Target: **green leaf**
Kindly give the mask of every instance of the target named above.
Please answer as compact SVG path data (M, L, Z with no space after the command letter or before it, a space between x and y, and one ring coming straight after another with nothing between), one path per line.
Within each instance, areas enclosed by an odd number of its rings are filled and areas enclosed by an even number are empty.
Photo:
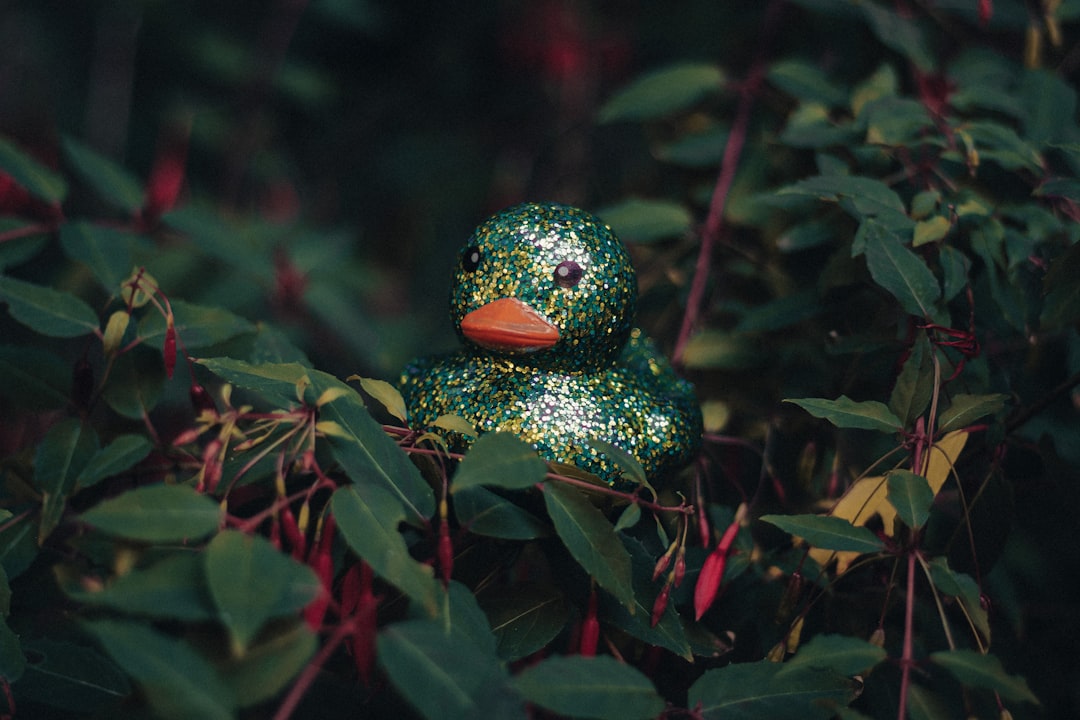
M320 580L309 567L276 550L266 538L226 529L211 541L204 555L207 583L222 622L229 631L235 656L242 656L265 623L273 617L298 612L324 591Z
M440 625L445 632L451 630L465 637L479 648L493 657L496 652L497 644L486 616L471 588L455 580L450 580L445 587L439 585L438 614L434 617L428 617L421 613L411 612L410 619L430 621Z
M874 430L885 432L897 432L904 426L886 405L878 401L854 401L842 394L837 400L811 398L801 399L787 399L783 401L797 405L816 417L827 420L837 427Z
M737 333L754 332L770 332L790 327L809 320L821 312L821 306L814 291L801 291L751 308L742 316L735 329Z
M859 3L863 15L875 36L885 45L904 56L923 72L932 72L935 68L934 56L929 50L923 31L915 21L876 3Z
M912 345L910 352L894 384L889 400L888 407L901 421L903 427L911 426L915 421L928 407L933 393L933 367L931 359L929 342L925 334L920 334Z
M808 668L827 669L841 675L849 677L861 674L886 659L887 654L884 649L859 638L844 635L822 634L815 637L800 647L794 657L785 663L778 674L779 678Z
M190 541L204 537L216 531L220 525L222 510L212 498L196 493L191 487L182 485L154 485L136 488L102 502L82 514L81 520L107 534L134 540L157 543Z
M12 683L19 680L24 672L27 662L19 640L19 636L12 631L8 625L6 618L0 616L0 677L6 681Z
M242 334L253 333L256 328L252 323L221 308L196 305L179 300L172 300L171 305L174 314L175 330L179 341L189 350L212 346L226 341ZM139 324L139 335L144 342L154 346L162 346L166 332L166 319L159 313L148 313Z
M798 148L824 148L854 142L855 134L851 123L846 121L838 124L833 118L828 107L821 103L810 101L804 101L787 117L787 123L779 139L785 145Z
M728 142L729 133L725 127L713 126L701 131L689 132L655 148L654 153L658 160L689 168L716 168L720 162Z
M67 292L40 286L5 276L0 278L0 300L8 303L8 311L16 320L45 336L66 338L79 337L93 332L98 329L98 317L91 307L77 297Z
M887 473L887 500L893 507L902 521L911 529L922 528L929 516L930 508L934 499L934 493L926 478L907 470L892 470Z
M609 98L599 111L599 122L634 121L650 120L681 112L722 89L725 78L723 71L711 64L687 64L676 65L653 71L638 78Z
M454 414L444 414L437 417L432 423L433 426L444 430L475 438L479 435L475 427L461 416Z
M78 487L86 487L128 470L148 456L153 447L149 440L143 435L130 434L117 436L109 445L99 451L81 468L75 482Z
M548 467L532 446L510 433L495 432L485 434L477 439L463 459L453 477L451 488L452 493L482 485L513 490L530 487L543 481Z
M267 363L253 364L241 360L225 357L201 359L196 361L227 382L254 391L271 403L279 407L287 407L297 404L297 388L305 389L311 385L310 377L311 368L299 363Z
M132 419L141 419L155 407L160 399L166 379L161 350L138 346L120 355L116 359L103 392L103 397L111 408L122 416Z
M27 664L25 672L19 680L18 689L20 698L34 701L75 713L83 713L100 711L130 694L131 688L127 678L117 666L92 649L71 643L39 638L24 642L23 650L32 658Z
M603 514L585 495L574 488L557 482L547 482L544 486L544 501L557 533L574 558L590 576L631 612L635 612L635 600L631 580L631 562L630 557L610 523Z
M980 636L988 643L991 636L991 630L988 613L982 602L982 596L979 586L971 576L950 569L946 558L938 557L929 562L931 581L940 592L959 599L965 613Z
M640 505L636 503L631 503L624 508L623 512L619 516L614 526L615 531L618 532L632 528L640 521L642 515Z
M1038 698L1033 694L1024 678L1007 674L996 656L965 649L931 652L930 661L948 670L962 684L985 688L995 691L1005 698L1039 704Z
M920 257L907 248L893 232L873 221L865 221L865 253L867 266L876 283L889 292L896 298L906 313L932 319L936 312L936 304L941 295L941 289L932 271Z
M35 468L34 481L43 494L38 541L42 544L59 523L67 498L74 489L77 475L98 449L98 439L92 428L85 427L79 419L67 419L53 426L39 445L35 457Z
M927 128L933 127L933 122L924 104L916 99L890 96L884 96L864 102L860 110L859 121L866 126L866 140L868 144L907 148L925 143L933 143L938 139L935 134L927 132Z
M918 221L925 220L938 208L942 200L942 195L940 191L936 190L926 190L916 193L913 197L910 204L911 208L910 214L912 218Z
M527 700L561 716L577 718L595 718L601 720L646 720L657 716L665 709L665 701L656 691L651 681L638 670L609 656L602 655L593 657L573 656L552 656L527 668L513 679L513 685Z
M61 139L64 152L76 173L95 191L100 198L110 203L117 208L134 215L143 204L143 191L138 181L121 166L70 136L66 136Z
M767 78L770 83L793 97L803 101L813 101L829 107L835 107L844 103L847 98L846 90L835 85L827 74L818 66L801 59L786 59L775 62L768 71Z
M815 220L810 220L793 225L777 237L775 241L776 249L783 253L791 253L828 244L838 235L837 230L831 223Z
M497 654L502 660L513 661L526 657L543 648L565 628L572 615L570 606L562 593L555 585L523 582L481 594L478 599L486 615L497 646Z
M6 172L19 185L36 198L52 203L61 203L67 194L67 184L61 176L43 165L5 138L0 137L0 171Z
M158 716L166 720L187 720L194 717L203 720L232 720L235 700L229 688L223 684L214 667L186 643L158 632L143 624L128 621L98 620L85 625L105 650L141 687Z
M331 506L338 528L349 547L368 563L379 576L396 587L433 615L436 606L435 584L432 568L416 561L410 555L404 539L397 527L405 520L405 512L400 501L380 486L364 484L339 488L332 496Z
M947 432L960 429L985 416L994 414L1000 411L1004 406L1008 396L1004 394L997 393L982 395L957 394L953 397L950 405L938 417L938 432Z
M481 486L475 486L454 493L453 508L460 525L473 534L512 540L526 540L550 536L550 528L536 516L516 505L506 498Z
M794 194L818 198L820 200L834 202L848 201L852 212L857 219L876 218L882 224L890 228L898 230L913 227L913 221L907 216L904 204L899 195L882 181L873 178L843 175L820 175L807 178L777 191L778 195Z
M925 244L936 242L944 238L950 230L952 225L948 218L941 216L935 216L928 219L918 221L915 226L912 247L918 247Z
M598 210L597 215L612 228L616 235L627 242L645 244L683 235L691 228L693 220L690 212L680 204L668 201L631 198L620 203Z
M1039 149L1050 143L1075 141L1075 122L1077 106L1077 91L1075 86L1048 68L1026 69L1021 76L1020 92L1016 94L1006 91L998 94L1013 98L1020 106L1022 113L1024 139Z
M879 552L884 549L884 543L867 528L853 525L847 520L838 517L805 514L801 515L765 515L759 518L793 535L799 536L812 546L823 549L837 551L867 553Z
M973 121L962 125L959 134L974 145L980 161L992 161L1008 171L1026 170L1042 176L1042 158L1037 150L1021 138L1012 128L995 122L985 121Z
M219 668L221 676L236 695L238 705L245 707L269 700L283 690L311 660L319 646L319 637L303 623L296 623L292 627L250 647L243 657L232 659Z
M956 297L968 285L971 266L971 260L962 252L948 245L943 245L938 252L938 261L942 269L943 277L943 293L942 300L947 303Z
M313 393L320 398L327 390L340 392L336 398L320 407L320 420L336 423L344 431L344 435L330 435L327 439L334 458L353 482L376 482L395 497L409 511L408 522L423 523L435 513L435 500L432 490L411 460L370 415L358 394L347 385L326 373L311 371Z
M475 645L467 636L432 621L417 620L392 624L380 633L377 640L377 655L392 683L426 720L469 720L473 718L503 718L524 720L526 716L524 703L510 685L505 672L495 657Z
M399 390L393 385L385 381L371 378L357 377L365 393L369 395L377 401L395 418L407 423L407 409L403 398Z
M832 672L810 668L801 668L781 674L785 665L764 660L759 662L734 664L705 672L689 689L687 699L688 707L695 708L703 720L806 720L831 718L834 713L833 706L850 704L856 694L856 685L846 677Z
M1080 284L1075 279L1080 276L1080 242L1071 246L1061 255L1053 260L1048 271L1043 280L1043 289L1045 298L1040 320L1043 329L1062 328L1080 322Z
M14 579L28 568L37 556L39 552L39 547L36 539L38 523L36 518L28 516L20 520L9 518L0 524L0 559L4 573L9 578Z
M133 264L131 248L135 238L130 234L115 228L100 225L86 221L68 222L60 229L60 242L65 253L70 259L83 263L89 267L101 285L111 296L119 293L123 282L131 275Z
M139 568L120 576L100 590L90 590L83 586L78 577L67 578L61 574L61 586L72 599L87 605L115 610L124 613L149 617L194 622L204 622L216 620L219 614L207 589L203 555L192 551L178 550L146 567Z

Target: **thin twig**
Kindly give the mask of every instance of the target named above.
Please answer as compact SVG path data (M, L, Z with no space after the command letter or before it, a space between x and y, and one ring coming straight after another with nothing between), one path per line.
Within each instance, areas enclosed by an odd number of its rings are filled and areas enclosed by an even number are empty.
M911 682L911 671L914 661L914 645L913 632L915 595L914 591L917 550L913 548L908 551L907 560L907 583L905 603L905 621L903 645L903 653L901 661L901 669L902 673L897 716L898 720L904 720L907 716L907 699Z
M326 662L337 649L340 644L356 631L356 624L353 618L347 618L341 622L319 652L308 664L294 683L274 715L274 720L286 720L291 717Z
M673 355L674 365L681 365L686 345L692 332L698 324L702 310L714 246L719 240L723 227L723 216L728 196L733 183L741 154L746 142L750 115L754 100L765 74L765 53L778 21L782 4L779 0L772 0L767 8L763 25L763 36L757 56L748 75L739 88L739 102L736 115L724 149L717 182L710 203L709 211L702 232L701 244L688 296L686 309Z

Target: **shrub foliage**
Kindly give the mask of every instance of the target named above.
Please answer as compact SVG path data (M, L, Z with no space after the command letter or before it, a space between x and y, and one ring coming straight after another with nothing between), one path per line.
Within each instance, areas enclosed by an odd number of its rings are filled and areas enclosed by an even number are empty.
M467 430L453 417L415 428L377 348L389 325L370 322L371 290L381 277L352 254L346 233L306 220L272 218L200 192L190 124L161 145L146 179L70 134L44 154L10 134L0 139L0 561L0 709L39 716L306 717L407 712L423 718L883 718L1067 716L1078 709L1063 689L1074 672L1075 592L1056 580L1074 571L1080 341L1080 127L1065 43L1076 3L901 3L804 0L763 4L740 19L747 36L705 60L676 52L603 95L591 133L621 144L616 166L637 169L601 192L599 214L630 244L642 270L642 321L667 342L676 365L698 385L706 420L706 450L679 478L651 479L615 448L626 482L610 488L571 468L549 466L511 435L483 435L464 456L449 452L438 431ZM281 82L315 104L325 86L286 65ZM334 372L318 360L352 355L383 379ZM549 79L571 86L567 68L555 63Z

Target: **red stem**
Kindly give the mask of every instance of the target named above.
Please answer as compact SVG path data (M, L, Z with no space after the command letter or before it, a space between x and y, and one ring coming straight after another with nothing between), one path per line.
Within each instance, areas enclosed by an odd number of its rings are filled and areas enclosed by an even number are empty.
M692 332L697 325L701 314L714 246L720 237L723 227L723 214L746 139L752 105L765 74L765 49L776 25L782 3L777 0L773 0L767 8L763 25L763 41L759 46L759 51L748 75L738 91L740 96L736 117L724 148L718 179L711 200L709 210L702 233L701 244L688 296L686 309L673 355L674 364L681 365L686 345Z
M51 221L50 223L31 224L10 229L0 234L0 243L38 234L47 234L55 231L60 224Z
M911 549L907 556L907 581L905 611L905 622L902 659L901 664L902 675L897 719L904 720L907 713L907 699L910 686L911 669L914 662L913 637L913 623L915 596L915 577L917 550Z
M291 717L306 693L315 680L325 663L341 643L356 631L355 622L352 618L347 618L340 623L333 634L299 676L282 702L274 716L274 720L286 720Z

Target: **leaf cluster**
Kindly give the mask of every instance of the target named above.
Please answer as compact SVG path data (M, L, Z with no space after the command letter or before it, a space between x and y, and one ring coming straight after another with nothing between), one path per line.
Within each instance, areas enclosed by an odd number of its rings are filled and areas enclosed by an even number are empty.
M1075 83L1059 43L1077 29L1072 3L1042 3L1039 17L1007 3L935 4L793 0L734 10L703 7L642 11L643 36L668 45L653 64L589 106L592 136L621 150L596 180L598 213L630 246L641 270L641 319L699 388L707 427L703 457L677 477L647 478L630 455L608 446L626 481L612 488L573 468L550 465L511 434L480 435L464 454L449 451L445 434L476 435L461 417L417 428L392 383L349 373L387 375L400 353L393 320L369 309L401 290L378 259L353 252L353 233L265 202L284 165L320 166L294 147L260 166L240 139L259 125L183 121L160 141L146 179L72 134L61 135L50 163L13 135L0 136L0 681L0 712L42 716L309 717L335 705L370 714L425 717L721 718L1067 716L1077 711L1058 680L1077 666L1071 648L1060 648L1080 598L1052 579L1079 570L1072 539L1079 419L1072 399L1079 380L1080 144ZM342 87L315 63L310 36L266 78L254 43L187 29L180 55L229 91L273 98L264 115L323 137ZM435 154L413 135L394 146L394 161L358 163L376 175L356 201L367 210L405 186L414 213L470 194L460 162L439 182ZM377 4L311 3L317 22L378 35ZM203 183L202 152L229 157L224 184ZM572 90L569 72L547 55L547 82ZM146 9L150 33L177 11Z

